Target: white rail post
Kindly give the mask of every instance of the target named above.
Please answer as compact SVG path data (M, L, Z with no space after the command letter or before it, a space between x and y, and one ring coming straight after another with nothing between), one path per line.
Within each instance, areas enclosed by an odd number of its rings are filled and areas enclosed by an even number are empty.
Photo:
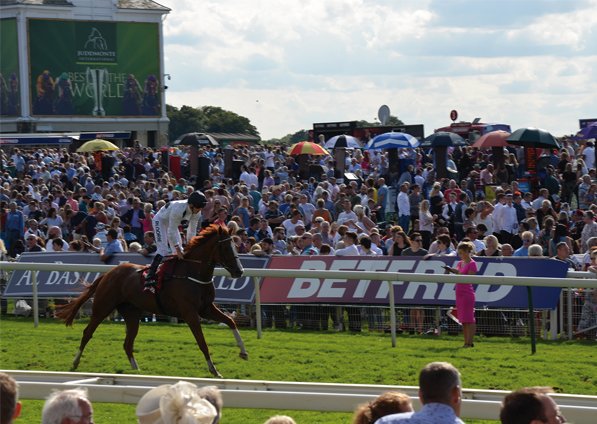
M567 335L568 340L572 340L572 333L573 335L572 326L572 297L573 293L571 288L567 288L567 307L568 311L567 318Z
M35 270L31 270L33 289L33 300L34 306L33 304L34 320L34 326L37 328L39 324L38 296L37 279L37 274Z
M556 340L557 338L558 331L558 327L557 310L550 310L550 339L552 340Z
M262 331L261 310L260 295L259 278L257 277L253 277L254 282L255 286L255 295L256 317L257 329L258 335L258 339L262 339Z
M564 339L564 291L563 289L560 293L560 302L558 306L558 308L560 312L560 325L558 329L560 335L560 339Z
M394 294L393 285L392 281L388 281L389 287L389 294L390 312L390 316L391 322L390 320L391 329L392 347L396 347L396 324L395 305L395 301Z

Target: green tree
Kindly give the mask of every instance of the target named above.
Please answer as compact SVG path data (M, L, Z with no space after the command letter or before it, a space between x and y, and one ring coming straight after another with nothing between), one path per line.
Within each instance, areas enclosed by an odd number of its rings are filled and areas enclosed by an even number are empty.
M373 122L369 122L365 120L361 120L357 121L357 127L361 128L366 127L372 127L379 126L382 124L378 121ZM390 115L385 125L386 126L400 125L404 125L404 122L402 121L397 117L393 115Z
M281 138L274 138L267 140L261 142L267 144L272 144L278 142L293 144L300 142L309 140L309 135L307 130L302 129L298 131L293 134L288 134Z
M303 129L299 131L298 131L291 136L289 141L292 145L293 144L309 140L309 136L308 131L307 131Z
M167 116L170 120L169 127L169 138L171 142L175 141L180 135L191 132L205 132L207 125L207 119L201 110L188 106L183 106L179 109L170 105L166 105Z
M230 133L238 133L259 136L257 129L251 124L249 119L230 111L225 110L219 107L211 106L204 106L199 108L195 108L190 106L182 106L180 109L170 105L166 105L167 115L170 120L169 129L169 138L171 142L174 141L183 134L193 132Z
M230 111L225 110L219 107L209 106L203 106L201 109L208 120L206 132L237 133L248 134L256 136L260 136L256 127L251 124L249 119Z

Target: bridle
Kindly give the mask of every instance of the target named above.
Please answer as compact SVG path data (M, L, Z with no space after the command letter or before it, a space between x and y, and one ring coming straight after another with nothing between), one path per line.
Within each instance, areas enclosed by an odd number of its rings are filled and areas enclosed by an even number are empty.
M188 259L186 258L180 259L181 261L197 263L201 265L205 265L214 266L221 265L225 269L232 275L231 268L226 265L226 261L224 259L223 249L222 244L228 242L232 243L232 237L228 237L224 239L220 239L220 234L218 231L218 250L220 257L220 263L213 262L209 261L204 261L192 259ZM232 245L233 257L231 258L235 261L240 260L240 259L236 250Z

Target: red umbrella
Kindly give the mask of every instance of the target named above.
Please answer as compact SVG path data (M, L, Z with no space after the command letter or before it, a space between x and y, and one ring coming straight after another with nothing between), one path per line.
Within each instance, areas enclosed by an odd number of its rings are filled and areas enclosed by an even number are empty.
M315 143L305 141L295 144L288 149L287 154L292 155L310 154L311 155L329 155L329 152L320 146Z
M506 140L511 134L509 132L501 130L493 131L486 134L479 138L472 146L473 147L481 148L498 147L506 147L510 145Z

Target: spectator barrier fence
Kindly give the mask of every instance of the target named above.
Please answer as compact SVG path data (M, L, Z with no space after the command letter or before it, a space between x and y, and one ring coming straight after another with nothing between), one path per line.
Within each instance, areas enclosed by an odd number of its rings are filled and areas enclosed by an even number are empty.
M579 280L575 278L513 277L504 276L427 274L406 272L360 271L341 271L327 270L322 274L322 270L288 269L265 269L245 268L244 278L253 278L255 290L256 321L258 333L258 338L262 338L262 313L261 308L260 277L273 278L312 279L319 280L324 275L326 281L335 279L339 280L376 281L386 281L388 285L390 325L390 330L392 338L392 346L396 347L396 304L394 296L395 285L401 285L407 281L415 280L420 284L458 283L503 286L526 286L528 290L529 310L535 310L531 303L533 298L531 287L541 287L566 288L579 286ZM75 264L0 262L0 267L5 270L36 271L66 271L84 273L106 273L116 265L95 265L89 264L79 265ZM34 303L34 320L37 328L39 313L38 309L37 272L30 272ZM586 288L597 288L597 279L591 278L582 280L582 285ZM535 349L535 320L529 320L533 353ZM594 277L593 273L568 272L565 277ZM224 269L215 269L214 276L230 276ZM572 328L570 319L572 314L568 314L567 326L569 334ZM571 302L572 296L567 296L568 311L572 311ZM555 261L544 261L543 265L552 265ZM553 330L552 338L558 333ZM446 304L454 303L448 300Z
M282 410L301 410L323 412L353 412L358 405L370 402L383 393L390 391L400 391L405 393L411 398L415 410L419 410L421 406L418 396L418 387L404 386L315 383L189 378L183 379L199 386L216 385L222 393L225 408L273 409ZM57 386L64 390L80 387L86 388L92 403L99 402L128 404L136 404L147 391L164 384L175 384L181 377L151 376L114 374L25 371L7 370L19 384L20 398L44 400ZM509 391L469 389L463 388L460 418L494 420L498 419L501 401ZM567 419L578 424L592 424L597 413L597 396L563 394L553 393L551 395Z

